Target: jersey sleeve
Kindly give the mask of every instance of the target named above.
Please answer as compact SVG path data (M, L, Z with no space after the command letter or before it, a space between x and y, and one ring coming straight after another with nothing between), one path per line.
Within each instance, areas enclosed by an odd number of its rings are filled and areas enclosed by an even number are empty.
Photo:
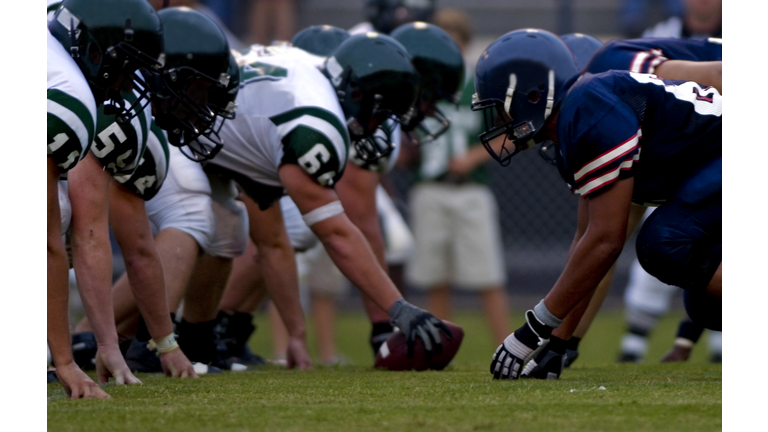
M586 197L595 196L610 188L617 180L632 177L640 156L640 148L639 144L642 133L638 119L630 107L623 104L617 104L579 139L572 155L570 155L573 178L572 190L576 193Z
M94 135L95 125L95 115L82 102L75 97L59 89L47 89L47 155L52 158L63 173L70 170L87 154Z
M662 49L638 44L633 44L633 41L614 40L607 43L595 53L586 67L584 71L595 74L612 70L627 70L633 72L653 74L658 66L668 60Z
M346 128L339 117L329 111L319 107L300 107L269 118L277 128L278 137L283 146L283 156L280 164L292 163L299 166L321 185L331 187L340 179L345 168L349 146L349 140Z
M138 115L134 116L129 123L118 123L113 115L104 114L104 106L98 107L96 134L94 141L91 147L91 151L109 173L114 176L119 175L126 175L132 173L136 167L145 150L148 137L148 131L151 120L148 107ZM125 100L131 104L135 101L135 97L125 96Z
M149 130L146 142L146 150L132 173L124 175L115 175L114 179L130 190L132 192L147 201L154 197L160 189L167 175L169 164L169 148L165 134L152 120Z

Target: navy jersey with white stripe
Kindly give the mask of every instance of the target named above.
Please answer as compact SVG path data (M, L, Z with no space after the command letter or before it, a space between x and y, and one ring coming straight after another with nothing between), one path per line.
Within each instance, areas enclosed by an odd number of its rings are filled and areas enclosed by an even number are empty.
M708 61L722 61L722 43L721 39L696 40L673 38L643 38L628 40L614 40L607 43L595 52L584 71L594 74L614 70L628 70L632 72L653 74L658 66L667 60Z
M557 133L560 150L558 161L561 174L573 191L587 197L594 196L608 189L619 179L634 177L633 203L660 205L670 199L684 181L709 162L721 156L722 134L722 97L714 88L701 86L693 82L662 80L654 75L634 73L626 71L610 71L602 74L584 74L570 89L562 106L557 123Z

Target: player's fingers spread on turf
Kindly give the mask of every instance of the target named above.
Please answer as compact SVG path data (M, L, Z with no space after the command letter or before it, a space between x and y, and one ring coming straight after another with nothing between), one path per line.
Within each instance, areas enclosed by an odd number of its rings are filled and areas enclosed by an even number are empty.
M123 385L125 384L125 380L122 372L117 372L114 376L116 386L117 385Z
M180 377L183 378L187 378L189 377L188 372L187 370L183 370L181 373Z
M107 373L100 373L96 376L98 376L98 382L101 384L105 384L108 382L109 374Z
M125 382L130 385L135 384L144 384L132 373L128 372L125 377Z
M109 396L104 390L94 383L94 384L91 388L91 397L94 398L102 399L106 399L110 398L110 394Z

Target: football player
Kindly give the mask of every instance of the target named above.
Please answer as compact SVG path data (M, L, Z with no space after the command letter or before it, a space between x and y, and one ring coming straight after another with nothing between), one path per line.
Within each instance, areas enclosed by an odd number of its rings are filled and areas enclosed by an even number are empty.
M461 54L455 43L445 32L433 25L421 22L401 26L392 33L392 37L403 45L411 56L413 66L420 75L418 105L416 113L403 124L404 129L411 131L427 116L439 116L439 112L435 106L438 100L449 99L452 103L463 78L464 66ZM389 138L392 147L391 154L378 157L374 160L363 158L353 147L345 170L345 174L335 187L346 214L352 222L364 235L382 269L387 269L384 241L377 211L377 189L382 175L391 169L400 149L397 140ZM372 323L371 343L375 355L381 345L393 330L387 312L364 295L365 309ZM227 295L222 303L222 310L232 306L242 313L243 297ZM231 286L236 281L245 281L244 277L238 273L233 275L228 292L238 292L245 296L247 289ZM449 125L445 117L440 116L440 129L426 132L424 136L434 137L444 132ZM290 221L286 213L286 226L303 225L300 221ZM319 53L324 52L310 45L308 48ZM303 45L302 38L297 35L298 45ZM389 145L384 142L382 150ZM289 213L299 217L299 213Z
M624 245L630 204L660 206L640 229L637 241L638 257L647 271L664 282L684 288L690 297L707 305L722 298L721 232L722 98L717 88L690 81L665 80L654 75L618 70L580 76L573 54L557 36L543 30L521 29L502 36L485 50L477 64L475 110L482 110L486 117L486 132L480 136L484 142L506 135L507 143L491 156L506 165L516 153L548 140L555 145L554 157L562 177L579 199L577 230L562 274L545 299L526 313L526 323L509 336L494 354L491 371L495 379L518 379L526 363L547 346L552 332L560 326L569 313L591 297L595 288L611 267ZM565 347L550 347L561 354ZM691 310L703 310L697 304Z
M79 285L88 287L109 284L111 264L108 243L86 242L80 238L95 233L107 239L107 222L111 225L123 253L132 294L141 311L148 330L137 333L137 339L152 346L158 353L161 367L169 376L197 377L192 365L176 342L167 305L163 269L152 235L144 202L155 195L167 174L169 154L162 128L167 129L168 141L176 147L182 147L191 159L202 160L213 156L220 146L211 140L209 145L198 144L197 137L204 133L211 135L215 114L208 107L207 96L211 89L224 88L228 83L229 52L226 40L220 29L207 17L189 8L168 8L157 13L164 27L165 65L158 75L147 74L156 125L149 125L151 118L125 123L106 112L100 114L93 153L96 157L86 170L80 169L70 177L70 196L73 207L73 252ZM200 35L207 43L197 43L189 34ZM97 331L99 324L89 316L89 324ZM111 309L108 318L114 326L114 319ZM149 141L149 151L142 149ZM110 182L110 174L116 181Z
M406 121L417 95L418 77L404 48L392 38L375 33L348 37L323 64L322 72L317 69L317 62L302 50L280 47L254 47L240 59L242 87L238 96L238 109L246 114L223 126L221 133L228 145L205 169L235 179L245 192L251 236L258 249L259 259L267 286L289 332L288 366L294 365L296 352L305 352L303 316L299 302L293 249L285 230L280 207L275 205L285 189L298 208L306 224L320 240L339 269L375 303L408 337L412 348L416 337L423 339L428 351L442 349L439 328L449 335L443 323L428 313L404 301L384 271L363 235L346 214L346 204L333 187L341 187L341 176L348 168L347 145L352 140L351 156L371 164L392 152L391 143L374 138L374 134L383 121L391 118ZM375 196L366 197L375 204ZM298 94L296 88L305 89Z
M721 69L722 45L719 39L704 41L685 40L674 38L648 38L644 39L610 41L598 49L584 62L577 60L578 65L584 64L583 70L590 73L598 73L610 70L626 70L643 73L653 73L665 78L686 79L721 89ZM523 375L539 378L560 376L559 355L551 351L551 347L562 347L562 338L574 334L567 342L565 366L569 365L578 354L578 343L585 334L608 292L615 265L598 286L591 301L580 304L559 328L553 332L550 349L542 350L531 363ZM671 294L664 284L659 283L659 287L651 288L648 298L638 301L637 284L630 285L626 294L631 304L638 305L627 312L633 323L631 332L625 339L627 348L640 351L641 337L649 331L655 321L655 313L670 303L664 299L666 293ZM627 238L632 235L646 211L645 206L631 206L627 229ZM681 326L686 340L692 340L702 330L694 331L696 324ZM655 279L649 276L640 280ZM563 39L571 48L568 39Z
M49 1L47 68L48 194L48 340L59 380L71 398L109 397L73 363L69 336L67 256L62 239L62 230L58 194L58 179L86 159L95 133L97 107L103 106L105 100L110 99L109 109L128 122L132 114L117 90L123 86L130 87L132 74L139 66L158 71L162 64L162 26L154 10L143 0L66 0L60 3ZM96 362L100 382L104 382L112 375L118 383L138 381L130 374L119 350L113 324L99 326L98 336L100 347ZM97 318L105 310L111 310L108 291L82 289L81 293L88 315Z

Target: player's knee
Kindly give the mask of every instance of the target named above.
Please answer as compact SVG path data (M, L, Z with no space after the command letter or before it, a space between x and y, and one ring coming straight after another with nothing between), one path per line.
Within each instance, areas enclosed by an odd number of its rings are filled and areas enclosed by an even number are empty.
M647 272L667 284L693 291L703 291L720 263L721 251L721 245L698 244L691 238L677 230L660 224L645 224L639 233L636 242L637 255L640 263Z

